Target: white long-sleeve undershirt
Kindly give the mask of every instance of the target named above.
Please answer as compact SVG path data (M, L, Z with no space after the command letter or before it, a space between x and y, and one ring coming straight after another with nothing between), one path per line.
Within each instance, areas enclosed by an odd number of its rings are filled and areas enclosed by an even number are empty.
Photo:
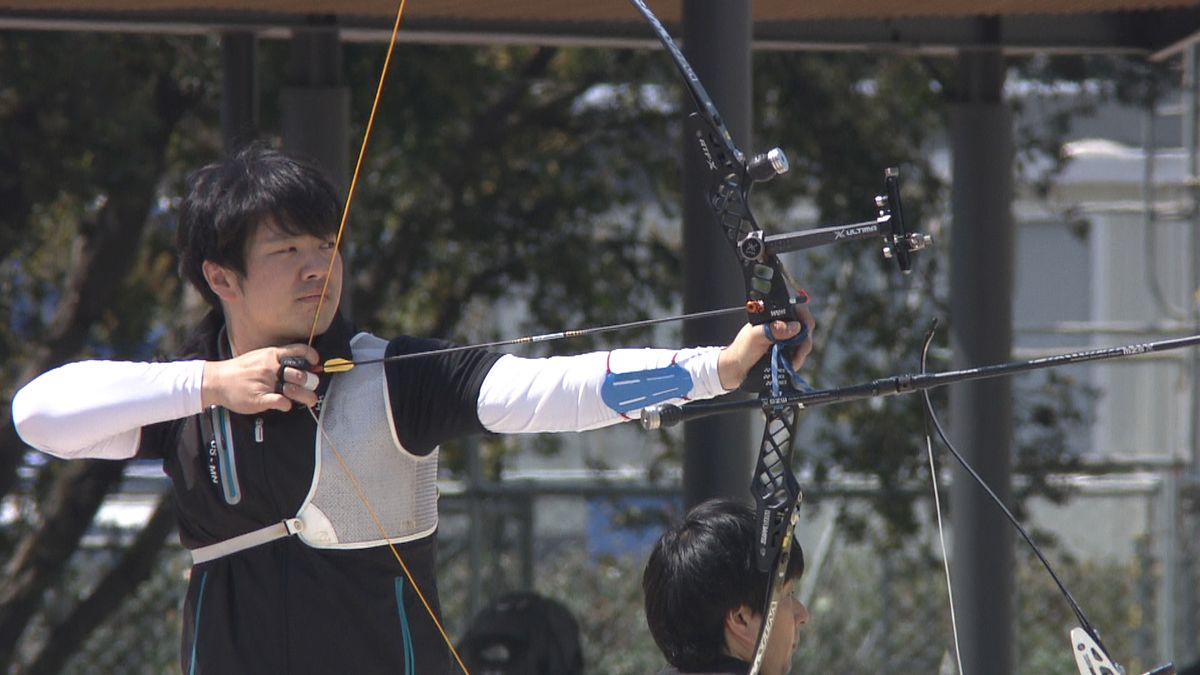
M104 361L84 361L65 365L43 374L18 391L11 408L18 433L31 447L61 458L128 459L137 453L142 427L200 413L204 361L152 363ZM717 372L718 347L682 350L634 349L592 353L575 356L532 359L506 355L495 363L482 382L477 408L480 421L489 432L508 433L590 430L628 420L607 406L600 396L607 369L619 374L668 366L673 359L688 372L694 382L689 398L707 398L724 393Z

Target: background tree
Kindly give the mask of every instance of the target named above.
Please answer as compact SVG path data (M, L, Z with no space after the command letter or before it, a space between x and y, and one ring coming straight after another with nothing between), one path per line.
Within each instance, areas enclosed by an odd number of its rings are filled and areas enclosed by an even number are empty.
M19 642L87 531L104 497L121 483L122 464L111 462L31 462L14 429L8 404L17 385L66 360L83 356L145 357L157 347L153 334L176 286L161 273L170 268L162 234L153 231L160 184L181 144L178 134L208 98L194 42L110 36L5 33L0 35L0 236L0 283L6 320L0 328L0 343L5 411L0 427L0 495L12 496L20 517L5 527L0 542L6 562L0 588L0 668L13 663ZM87 631L105 617L114 604L146 577L172 523L170 502L163 503L139 540L89 592L70 621L60 624L47 640L45 654L53 661L62 639Z

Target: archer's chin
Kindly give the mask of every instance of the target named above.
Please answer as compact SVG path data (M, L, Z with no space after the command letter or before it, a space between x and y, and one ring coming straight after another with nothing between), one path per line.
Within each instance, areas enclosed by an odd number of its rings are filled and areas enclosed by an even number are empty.
M315 324L315 334L319 335L323 334L328 330L337 314L338 306L340 306L336 303L331 305L327 305L321 308L320 315Z

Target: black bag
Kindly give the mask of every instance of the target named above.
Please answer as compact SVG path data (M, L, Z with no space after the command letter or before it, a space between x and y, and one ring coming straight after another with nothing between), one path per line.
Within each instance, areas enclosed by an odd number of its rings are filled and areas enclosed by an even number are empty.
M581 675L584 670L578 625L568 609L560 603L532 592L515 592L504 595L479 612L473 620L460 646L460 655L473 675Z

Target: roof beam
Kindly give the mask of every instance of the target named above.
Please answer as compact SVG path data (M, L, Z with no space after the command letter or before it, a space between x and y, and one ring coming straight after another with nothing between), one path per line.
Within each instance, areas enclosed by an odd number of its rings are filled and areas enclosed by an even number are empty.
M1057 52L1125 52L1170 55L1195 40L1200 32L1200 8L1060 15L1021 15L1000 17L1000 41L1006 54ZM754 48L777 50L878 50L945 54L987 44L978 18L932 18L820 20L789 22L760 22L755 26ZM222 31L251 31L266 39L287 37L294 28L311 26L312 16L244 12L76 13L0 10L0 29L187 34L201 34ZM404 42L450 44L524 44L645 48L658 44L643 25L636 23L600 23L509 21L469 21L415 18L406 21L399 38ZM390 22L350 17L337 18L344 39L352 41L385 41L390 33Z

